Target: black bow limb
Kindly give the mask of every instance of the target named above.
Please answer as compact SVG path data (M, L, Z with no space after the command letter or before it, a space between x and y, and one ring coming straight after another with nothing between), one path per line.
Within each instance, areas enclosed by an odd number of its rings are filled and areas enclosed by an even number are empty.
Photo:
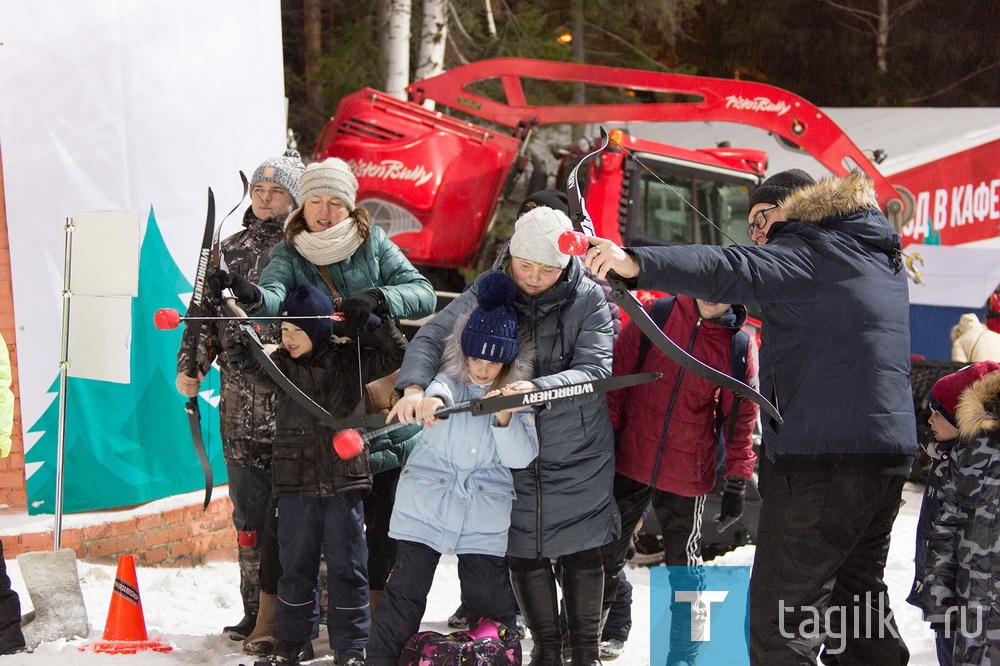
M662 332L629 289L621 277L611 271L606 278L612 288L611 297L634 322L655 347L685 370L730 391L735 395L751 400L779 423L783 423L783 419L775 406L756 390L740 381L703 363L690 355ZM591 236L595 236L593 224L579 186L578 172L583 165L607 147L610 138L606 130L602 125L601 130L602 145L579 161L567 179L567 193L571 220L575 228Z

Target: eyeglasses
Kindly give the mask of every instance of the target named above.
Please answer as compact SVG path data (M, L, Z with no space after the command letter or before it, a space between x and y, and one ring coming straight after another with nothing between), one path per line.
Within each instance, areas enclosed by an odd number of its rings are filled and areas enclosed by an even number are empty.
M762 231L765 226L768 222L766 215L766 213L779 207L778 205L772 205L772 206L759 210L754 216L747 229L747 236L753 239L754 230L758 231Z

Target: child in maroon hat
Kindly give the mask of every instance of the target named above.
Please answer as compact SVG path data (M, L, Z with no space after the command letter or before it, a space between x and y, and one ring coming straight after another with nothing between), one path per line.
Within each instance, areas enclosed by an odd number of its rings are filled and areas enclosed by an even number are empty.
M997 414L1000 389L1000 363L985 361L968 366L937 381L926 398L932 410L929 423L936 439L928 448L932 463L918 520L914 584L907 601L921 608L934 630L938 660L941 665L982 663L987 654L1000 658L1000 642L987 640L987 625L1000 623L996 617L1000 598L990 590L989 575L984 583L969 579L968 570L1000 572L1000 552L996 552L997 533L979 547L983 516L995 514L1000 480L1000 453ZM966 607L966 618L960 617L960 607Z

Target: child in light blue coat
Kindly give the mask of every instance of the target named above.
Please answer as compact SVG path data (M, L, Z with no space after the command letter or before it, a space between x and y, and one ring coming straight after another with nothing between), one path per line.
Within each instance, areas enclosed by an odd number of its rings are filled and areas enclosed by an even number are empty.
M505 556L514 490L511 468L526 468L539 453L533 412L506 410L478 417L464 411L439 421L431 415L440 408L489 395L507 395L532 390L532 353L518 339L516 313L513 306L517 286L505 273L490 273L480 280L477 306L467 317L459 318L447 342L440 369L426 390L417 414L427 425L401 473L390 525L390 536L398 540L397 557L374 620L366 661L367 666L396 666L407 639L419 630L437 564L442 553L457 555L462 598L468 609L471 628L483 617L515 627L515 611Z

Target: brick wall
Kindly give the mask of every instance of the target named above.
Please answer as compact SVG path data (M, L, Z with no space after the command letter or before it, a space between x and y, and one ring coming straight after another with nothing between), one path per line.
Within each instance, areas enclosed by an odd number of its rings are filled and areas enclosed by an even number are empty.
M134 555L136 564L142 566L192 566L211 561L235 561L237 557L236 534L231 518L232 504L227 495L212 501L207 511L203 512L201 503L160 512L131 516L120 520L82 527L62 528L61 547L74 549L78 559L94 563L115 564L120 554ZM53 547L52 532L44 532L2 536L4 557L8 559L25 552L50 551Z
M9 457L0 459L0 505L5 505L15 508L26 508L26 493L24 471L24 461L18 384L16 342L8 232L3 181L2 153L0 153L0 331L7 345L11 362L12 378L12 387L15 397L15 410L11 452Z

